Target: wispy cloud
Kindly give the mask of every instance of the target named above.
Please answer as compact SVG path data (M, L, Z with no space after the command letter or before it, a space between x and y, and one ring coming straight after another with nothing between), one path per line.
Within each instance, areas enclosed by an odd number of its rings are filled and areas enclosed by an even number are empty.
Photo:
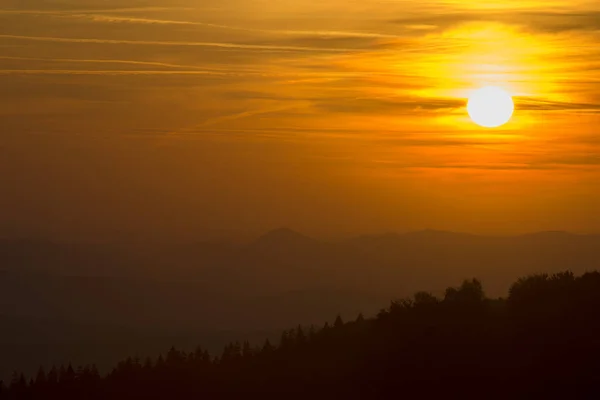
M195 21L175 20L155 19L104 15L82 14L71 14L67 16L78 18L88 18L97 22L108 22L131 23L148 24L171 25L185 25L209 27L211 28L265 34L272 35L307 36L305 35L324 37L353 37L379 39L401 38L398 35L374 32L341 31L333 30L297 30L275 29L267 29L251 28L229 25L218 24Z
M27 61L34 61L58 63L74 63L97 64L118 64L135 65L148 66L172 68L198 69L202 70L206 68L191 65L187 65L168 63L149 61L127 60L97 59L86 59L64 58L43 58L29 57L7 56L0 56L0 59L4 60Z
M390 20L394 23L403 26L421 26L439 29L448 29L461 24L474 22L489 23L499 23L509 25L517 25L526 30L533 31L556 33L570 31L594 31L600 29L600 11L592 10L577 12L566 10L545 11L539 10L524 10L509 12L505 10L483 10L457 11L446 10L442 12L432 13L413 14Z
M352 49L330 48L323 48L296 46L262 45L216 42L170 41L156 41L134 40L83 38L50 37L48 36L32 36L16 35L0 34L0 38L6 39L36 41L63 43L109 44L120 45L142 45L165 46L204 47L256 51L277 51L300 52L328 52L339 53L356 51Z
M461 99L443 98L420 98L407 96L403 97L399 97L347 98L324 98L318 99L315 103L316 106L329 112L341 113L364 114L387 114L392 113L394 114L412 112L433 112L443 110L452 110L460 107L464 107L465 101Z
M121 13L143 13L152 12L161 13L167 11L188 11L193 10L193 8L181 7L124 7L122 8L88 9L55 10L51 9L42 10L44 9L0 9L0 15L62 15L85 14Z
M600 113L600 105L593 103L565 102L548 100L526 97L518 97L516 98L518 109L522 110L537 111L583 111Z
M271 29L253 28L222 24L209 23L200 21L178 20L155 18L146 18L131 16L113 15L105 14L112 11L107 9L103 14L102 10L88 11L37 11L33 10L21 12L17 10L0 10L0 14L40 15L53 17L79 19L87 19L93 22L104 23L126 23L137 24L194 26L270 35L303 36L332 37L367 38L374 39L387 39L402 38L399 35L379 32L371 32L344 30L303 30ZM147 9L122 9L121 12L142 11ZM149 10L158 11L162 10L158 8Z
M232 121L259 115L269 114L299 108L296 106L284 105L286 106L278 106L245 111L211 119L206 121L192 129L193 130L200 128L204 128L215 125L219 124L219 123Z
M194 70L190 71L180 70L69 70L47 69L0 69L0 75L220 75L222 76L231 75L231 73L212 71L208 71Z

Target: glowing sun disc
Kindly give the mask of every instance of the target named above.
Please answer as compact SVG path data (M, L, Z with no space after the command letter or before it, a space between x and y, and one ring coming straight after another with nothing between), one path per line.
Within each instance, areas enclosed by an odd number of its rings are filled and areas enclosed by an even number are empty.
M501 88L489 86L477 90L472 93L468 101L467 108L468 113L473 122L483 127L490 128L495 128L506 124L511 118L514 112L514 103L510 94Z

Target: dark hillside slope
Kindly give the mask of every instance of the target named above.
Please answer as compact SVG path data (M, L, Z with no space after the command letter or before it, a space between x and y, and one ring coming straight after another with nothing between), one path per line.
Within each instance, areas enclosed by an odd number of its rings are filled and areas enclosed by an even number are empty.
M576 277L571 273L529 276L513 283L508 299L487 299L478 280L465 280L461 286L448 288L441 299L423 291L410 298L393 302L374 318L345 322L339 317L331 324L319 329L299 326L284 333L276 347L268 341L257 347L237 342L231 343L216 358L200 348L190 354L173 349L156 360L131 358L122 362L107 376L101 377L93 366L78 368L63 366L48 372L40 371L29 384L25 377L15 374L9 388L3 388L1 399L115 399L148 398L163 399L182 398L238 399L243 398L278 399L284 398L299 399L387 399L391 398L514 399L550 398L591 399L600 395L600 273L595 272Z

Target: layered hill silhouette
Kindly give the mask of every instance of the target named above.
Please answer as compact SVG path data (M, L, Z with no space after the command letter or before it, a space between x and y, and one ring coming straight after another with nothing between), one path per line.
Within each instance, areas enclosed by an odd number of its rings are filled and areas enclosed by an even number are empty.
M335 277L328 277L323 283L348 281L352 272L387 276L402 273L413 275L433 268L456 271L456 276L467 272L467 276L485 274L504 262L502 269L526 272L555 270L566 262L572 262L582 269L597 267L600 260L600 235L577 235L564 232L543 232L518 236L495 237L429 230L402 234L390 234L363 236L335 242L320 241L288 229L276 229L247 244L201 242L182 245L126 245L66 243L20 240L0 240L0 270L15 272L42 272L70 276L144 277L164 281L200 281L220 280L223 285L235 278L230 272L258 272L258 279L266 285L274 283L284 290L293 283L285 282L285 276L277 277L280 272L291 273L304 270L311 284L315 284L310 273L316 270L325 275L332 271L336 271ZM397 293L397 281L391 289L383 285L389 280L383 279L378 289L389 289ZM490 291L506 291L509 280L497 288L491 287ZM442 290L448 282L442 282L437 285ZM423 287L437 284L428 280ZM294 282L304 279L300 276L294 276ZM261 272L276 276L260 276Z
M600 306L600 272L593 272L577 277L570 271L554 274L539 274L521 278L512 284L507 299L491 299L486 296L481 282L475 279L466 280L459 286L447 288L441 297L424 291L395 301L371 318L357 317L346 321L338 315L332 323L317 327L302 325L284 331L277 341L266 340L259 344L246 341L233 341L214 355L201 346L192 351L181 351L173 347L163 355L143 359L133 356L122 360L107 374L102 374L94 364L76 367L71 364L41 368L30 377L15 371L7 385L0 383L0 399L54 399L204 398L219 399L258 398L325 399L331 398L378 399L405 397L466 399L543 398L591 399L600 397L600 321L597 317Z
M546 232L510 237L490 237L448 232L432 231L364 236L336 242L317 240L288 229L277 229L248 243L204 242L175 245L105 245L21 240L0 240L0 315L5 333L0 348L12 356L0 361L0 377L10 373L13 359L33 367L41 363L62 362L66 353L75 354L78 362L92 361L93 348L120 336L124 347L138 348L140 332L162 344L164 338L173 338L174 345L187 346L193 339L240 336L273 335L292 324L319 324L338 313L344 316L374 313L391 298L401 297L424 289L440 296L447 286L466 278L475 277L487 283L486 289L489 296L505 296L510 285L518 276L544 272L553 273L569 268L578 274L600 268L600 236L578 235L561 232ZM59 346L47 347L56 350L36 362L36 354L29 354L30 344L43 345L36 333L52 325L57 337L70 337L65 342L78 343L76 350ZM86 333L91 325L97 330L113 332L104 337L90 339ZM104 365L109 365L125 354L108 352ZM149 345L138 349L142 353L156 348ZM22 351L14 352L16 342ZM208 340L218 346L219 340Z

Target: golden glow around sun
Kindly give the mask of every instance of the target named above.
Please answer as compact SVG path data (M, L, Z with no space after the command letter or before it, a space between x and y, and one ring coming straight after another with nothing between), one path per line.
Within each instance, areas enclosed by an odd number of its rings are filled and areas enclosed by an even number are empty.
M488 128L495 128L506 124L512 117L514 110L514 103L510 94L504 90L498 87L488 86L474 91L469 98L467 106L467 110L470 117L477 125Z

